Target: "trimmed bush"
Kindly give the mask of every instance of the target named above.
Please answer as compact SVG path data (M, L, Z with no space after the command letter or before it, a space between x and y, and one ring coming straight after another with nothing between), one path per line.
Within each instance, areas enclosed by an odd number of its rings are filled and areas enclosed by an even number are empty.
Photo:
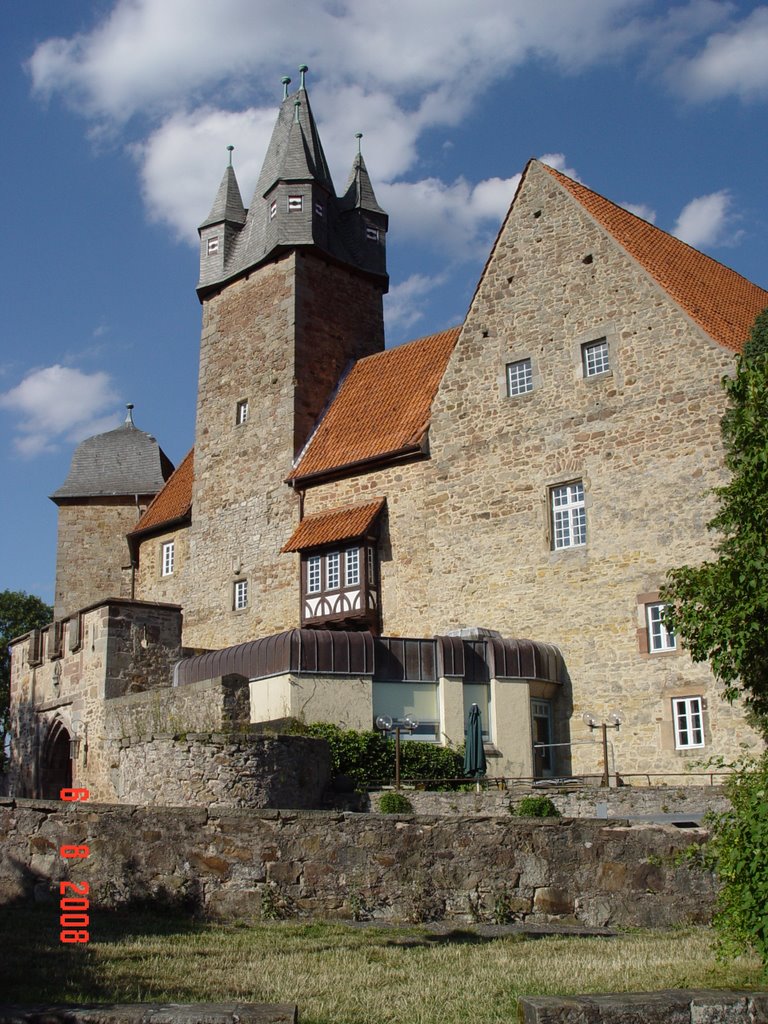
M514 806L510 806L510 813L520 817L537 818L560 817L560 813L550 798L545 796L526 796L521 799L518 804Z
M386 792L379 798L379 808L381 813L390 814L406 814L413 813L413 808L411 802L403 794L396 792Z

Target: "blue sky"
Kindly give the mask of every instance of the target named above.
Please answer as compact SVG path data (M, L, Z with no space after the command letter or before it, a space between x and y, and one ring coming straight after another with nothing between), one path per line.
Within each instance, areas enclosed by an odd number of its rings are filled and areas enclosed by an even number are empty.
M458 323L464 316L483 263L528 157L540 157L767 287L768 5L701 0L678 3L623 0L298 0L72 0L59 4L5 0L1 60L4 200L0 285L0 416L2 473L0 589L24 589L52 601L57 511L47 496L63 483L76 442L122 422L125 402L134 402L136 425L155 435L176 464L193 443L200 309L195 293L198 261L196 227L209 210L231 145L244 200L248 204L282 92L280 77L308 63L307 85L338 192L342 189L355 152L357 130L379 201L390 213L388 343L394 344Z

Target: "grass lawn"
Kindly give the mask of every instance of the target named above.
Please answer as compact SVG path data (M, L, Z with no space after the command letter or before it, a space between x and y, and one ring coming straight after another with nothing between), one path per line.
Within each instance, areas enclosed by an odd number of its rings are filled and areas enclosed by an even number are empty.
M712 933L706 928L687 928L665 932L635 932L614 938L550 937L535 939L517 937L483 938L459 926L452 933L436 935L418 927L360 929L336 923L273 922L247 926L206 924L167 915L93 912L90 944L69 947L59 942L56 905L33 908L0 908L0 937L3 971L2 1002L117 1002L163 1001L186 1002L229 1000L298 1003L302 1024L382 1024L406 1020L411 1024L464 1024L468 1019L500 1024L515 1019L517 995L652 990L668 987L762 988L765 984L758 959L744 959L732 964L718 963L711 949Z

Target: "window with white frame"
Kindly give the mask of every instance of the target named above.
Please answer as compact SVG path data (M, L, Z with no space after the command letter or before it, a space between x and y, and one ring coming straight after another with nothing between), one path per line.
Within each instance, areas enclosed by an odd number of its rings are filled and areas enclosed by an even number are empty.
M241 610L246 608L248 604L248 581L244 579L235 582L233 588L233 606L234 610Z
M582 354L583 372L585 377L592 377L606 372L610 369L609 358L608 343L606 338L602 338L582 345Z
M287 200L287 208L289 212L301 212L303 209L303 198L300 194L299 196L289 196Z
M533 390L532 369L532 365L530 357L507 364L506 369L507 393L508 397L513 397L527 393Z
M673 698L672 705L675 739L675 748L680 749L686 749L704 747L703 716L703 702L700 696Z
M238 401L236 408L236 424L239 425L243 424L248 421L249 407L248 399Z
M555 550L586 545L586 515L585 498L583 482L577 481L572 483L551 488L552 546Z
M167 576L173 574L174 570L175 554L175 541L171 541L162 543L161 554L161 576Z
M209 238L207 242L207 254L212 255L218 253L219 249L219 236L214 236Z
M346 587L353 586L360 584L360 550L357 546L346 550L345 555L345 583Z
M269 216L270 216L270 220L274 219L277 213L277 201L273 200L270 205Z
M320 592L322 588L321 578L322 558L318 555L312 555L307 560L307 593L311 594Z
M648 652L656 652L671 651L676 649L676 636L663 622L664 603L653 603L646 605L646 616L648 636Z
M331 590L338 589L340 585L340 552L331 552L326 557L326 589Z

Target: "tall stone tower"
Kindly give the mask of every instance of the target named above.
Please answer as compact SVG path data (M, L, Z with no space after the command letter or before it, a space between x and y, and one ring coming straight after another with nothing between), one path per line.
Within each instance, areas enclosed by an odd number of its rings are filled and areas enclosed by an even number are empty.
M282 104L250 207L245 210L231 161L226 169L210 214L201 226L199 295L203 308L195 447L195 479L189 551L195 580L195 606L185 609L185 643L200 647L219 647L284 629L299 622L299 582L295 560L279 553L298 517L298 497L284 481L349 363L384 348L382 299L388 288L385 249L388 217L377 203L363 157L357 152L343 197L336 196L305 86L306 66L302 66L299 89L289 95L286 77Z
M126 534L133 529L149 503L173 471L173 466L152 435L136 428L130 404L125 421L119 428L85 439L75 450L67 479L51 498L58 507L58 535L54 614L57 619L108 597L131 597L131 564Z

